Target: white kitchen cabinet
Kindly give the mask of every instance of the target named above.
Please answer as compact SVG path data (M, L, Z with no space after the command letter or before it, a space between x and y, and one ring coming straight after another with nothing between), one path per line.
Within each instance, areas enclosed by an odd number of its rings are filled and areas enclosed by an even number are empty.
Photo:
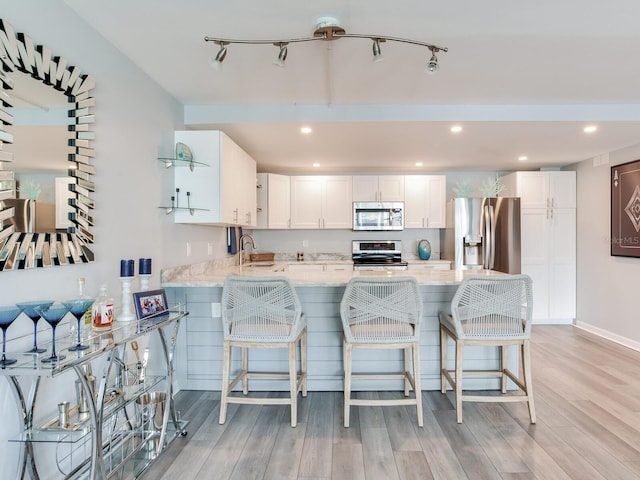
M291 184L291 229L352 229L352 176L293 176L290 178Z
M287 271L293 271L291 272L302 271L322 271L326 272L345 271L353 271L353 263L328 263L324 264L316 263L306 263L308 264L302 263L288 264L287 267Z
M257 217L256 228L281 229L288 229L290 221L290 177L286 175L282 175L270 173L259 173L257 176L258 180L257 205Z
M451 270L451 262L441 261L436 262L432 261L426 261L423 263L408 262L408 271L433 270Z
M576 176L574 171L534 171L530 172L516 172L502 177L506 190L501 196L521 196L521 208L576 208Z
M442 175L408 175L404 177L405 179L405 228L445 228L446 200L446 176Z
M175 131L174 136L175 142L181 142L190 147L194 160L202 164L194 169L183 167L174 167L174 187L180 191L176 193L176 203L179 207L196 206L197 210L175 209L175 223L214 224L223 224L249 226L256 226L257 195L256 190L256 162L222 131Z
M517 172L504 177L503 181L507 187L507 195L521 197L521 271L533 278L533 323L572 323L576 315L576 191L575 172L566 172Z
M325 267L323 264L306 264L300 263L298 264L291 264L287 265L287 271L294 272L320 271L320 272L324 271Z
M353 201L405 201L404 175L384 175L380 176L364 175L352 176L353 188Z

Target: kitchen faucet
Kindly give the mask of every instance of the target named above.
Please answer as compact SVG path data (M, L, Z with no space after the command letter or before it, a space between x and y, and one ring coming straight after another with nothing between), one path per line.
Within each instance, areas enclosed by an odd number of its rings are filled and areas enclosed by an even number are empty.
M251 246L252 250L256 250L256 246L255 241L252 235L248 234L243 234L240 238L239 242L240 244L240 250L239 263L240 269L242 266L245 247L245 239L250 241Z

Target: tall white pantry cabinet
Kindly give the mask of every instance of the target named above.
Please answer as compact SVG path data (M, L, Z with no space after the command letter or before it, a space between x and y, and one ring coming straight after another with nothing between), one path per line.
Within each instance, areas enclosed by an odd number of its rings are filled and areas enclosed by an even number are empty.
M533 323L571 324L575 320L576 314L576 174L572 171L536 171L534 172L517 172L504 176L502 180L507 188L504 196L521 196L521 248L522 272L532 277L533 283Z

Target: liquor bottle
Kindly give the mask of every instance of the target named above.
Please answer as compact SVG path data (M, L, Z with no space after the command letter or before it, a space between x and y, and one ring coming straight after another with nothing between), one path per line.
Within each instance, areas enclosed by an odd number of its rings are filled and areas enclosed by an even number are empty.
M107 295L107 285L101 285L100 291L92 308L92 324L94 329L108 329L112 327L114 315L114 300Z
M79 277L77 282L78 284L78 292L77 299L87 299L92 298L85 293L85 277ZM85 326L91 325L92 317L92 309L88 309L85 313L83 318Z

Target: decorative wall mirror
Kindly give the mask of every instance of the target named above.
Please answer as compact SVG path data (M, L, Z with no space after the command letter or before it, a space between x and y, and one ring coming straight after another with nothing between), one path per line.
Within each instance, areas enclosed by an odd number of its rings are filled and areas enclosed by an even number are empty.
M91 92L95 85L92 77L81 73L79 68L68 64L67 59L55 55L46 46L34 44L33 39L21 32L16 32L10 24L0 18L0 172L0 271L92 262L95 257L91 247L95 240L92 232L94 203L90 193L95 191L92 141L96 138L90 128L96 119L91 108L96 104ZM46 112L49 108L42 97L48 97L53 92L64 98L68 107L65 125L40 127L35 134L23 125L24 119L38 116L25 113L27 103ZM59 173L47 159L46 172L35 173L28 164L33 153L35 146L49 155L55 150L65 163ZM40 178L48 178L60 185L51 202L37 201L38 193L46 188L39 184ZM53 147L43 147L46 137L55 137ZM51 212L58 220L35 220L46 217L45 212ZM44 87L46 95L34 93ZM55 186L45 187L55 192Z

